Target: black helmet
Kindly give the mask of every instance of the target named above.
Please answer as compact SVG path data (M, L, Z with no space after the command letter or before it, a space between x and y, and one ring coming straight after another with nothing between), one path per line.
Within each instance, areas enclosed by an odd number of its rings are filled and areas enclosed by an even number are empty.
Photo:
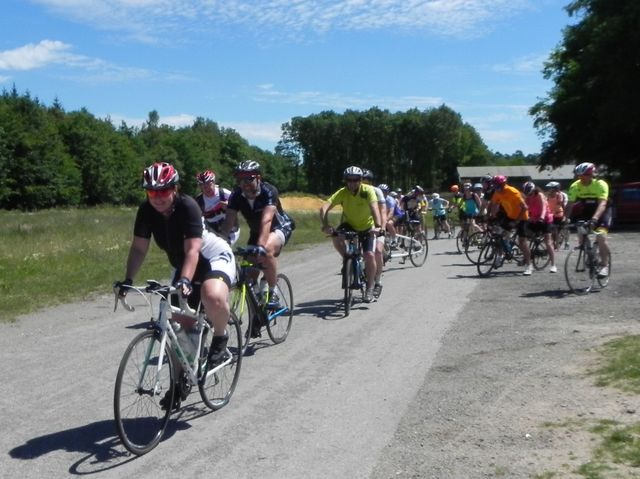
M366 180L373 181L374 177L374 175L372 171L368 169L363 169L363 179Z
M240 163L236 166L235 171L235 176L261 176L261 171L260 164L257 162L252 160L248 160Z

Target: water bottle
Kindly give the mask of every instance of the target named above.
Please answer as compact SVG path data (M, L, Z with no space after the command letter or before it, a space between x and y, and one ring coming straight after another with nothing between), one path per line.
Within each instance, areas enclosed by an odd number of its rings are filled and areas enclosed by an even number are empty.
M188 332L187 332L183 326L176 322L171 322L171 325L176 335L182 351L185 355L188 362L191 363L196 355L197 345L198 347L199 333L195 328Z
M258 298L260 299L261 303L265 301L265 298L267 298L269 288L266 279L265 280L263 276L260 280L258 288Z

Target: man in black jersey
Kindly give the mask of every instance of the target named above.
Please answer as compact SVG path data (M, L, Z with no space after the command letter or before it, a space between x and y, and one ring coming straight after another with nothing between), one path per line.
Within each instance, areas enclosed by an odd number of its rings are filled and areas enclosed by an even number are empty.
M264 266L264 276L269 286L269 308L280 308L279 299L275 290L277 279L277 260L282 248L288 241L292 232L292 223L289 217L284 213L279 199L278 190L272 185L262 180L261 169L258 162L249 160L241 162L235 169L235 176L239 185L232 191L227 207L225 220L221 228L223 236L230 231L237 220L237 214L241 213L247 222L250 231L248 244L260 247L260 256L255 260Z

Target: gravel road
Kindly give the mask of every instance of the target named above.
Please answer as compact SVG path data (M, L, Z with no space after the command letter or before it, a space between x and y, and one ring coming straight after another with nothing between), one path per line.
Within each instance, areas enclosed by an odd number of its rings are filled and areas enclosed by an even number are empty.
M22 318L14 325L0 325L1 394L0 476L23 479L91 474L95 477L167 477L174 472L181 477L280 478L473 478L494 477L527 478L552 470L559 477L573 477L574 468L588 459L591 447L585 431L546 427L545 422L560 422L575 418L605 418L623 421L637 421L638 398L595 386L587 373L596 356L593 349L615 336L640 333L639 232L612 233L613 273L610 287L581 298L568 294L563 275L543 271L524 278L508 267L488 279L478 279L475 268L456 253L453 240L431 241L428 262L421 268L391 262L385 274L383 295L376 304L357 304L348 319L340 314L339 262L329 243L282 255L281 268L293 281L297 313L288 341L275 347L266 339L257 343L243 363L239 384L229 406L211 414L194 392L170 424L167 436L154 451L140 458L131 457L119 443L113 423L112 400L114 379L123 350L147 318L144 313L113 312L113 297L106 295L87 302L66 305Z

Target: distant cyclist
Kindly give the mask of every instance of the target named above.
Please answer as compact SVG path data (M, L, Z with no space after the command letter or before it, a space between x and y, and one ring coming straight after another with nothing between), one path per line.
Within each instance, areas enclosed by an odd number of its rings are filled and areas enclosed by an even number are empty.
M332 234L335 230L329 225L328 212L339 204L342 208L342 222L336 229L344 229L358 232L363 252L367 284L365 296L365 302L373 302L376 267L374 252L377 234L380 232L381 224L375 191L371 186L362 183L363 170L356 166L350 166L344 170L343 177L346 185L335 192L320 209L321 229L327 234ZM333 245L343 259L346 253L346 245L340 237L333 237Z
M558 230L567 224L567 220L565 213L566 208L568 201L568 195L560 190L560 182L552 181L546 184L548 205L553 215L553 221L552 238L557 250L560 245L558 245ZM565 238L565 243L564 248L569 249L568 238L568 233Z
M528 228L533 234L543 235L544 241L551 265L549 271L556 274L557 270L555 262L555 255L551 235L551 227L553 220L553 215L548 205L547 199L541 189L532 182L528 181L523 184L523 191L529 214Z
M376 263L376 268L374 289L373 293L375 298L379 297L382 291L381 278L384 266L384 235L379 235L376 239L376 243L374 252ZM381 227L384 227L383 220L387 217L386 204L386 200L383 192L379 187L372 184L375 176L371 170L367 169L363 169L363 183L372 186L376 194L379 211L379 216L381 220Z
M605 265L598 272L598 277L606 277L610 274L607 265L610 252L607 242L607 235L611 222L611 210L608 204L609 187L606 181L594 178L596 168L593 163L585 162L575 166L574 172L578 179L571 184L568 191L569 203L567 207L567 216L571 218L572 223L578 220L589 221L596 234L596 241L598 245L601 263Z
M448 234L448 237L451 238L451 232L447 217L447 210L450 202L443 198L442 199L438 193L432 193L429 205L433 213L434 227L436 222L440 225L439 229ZM438 239L440 231L436 230L433 239Z
M201 209L207 227L217 234L220 234L220 229L224 221L226 213L226 209L231 192L228 190L216 184L216 174L211 170L206 170L196 175L196 179L201 189L201 193L195 198ZM240 233L238 225L236 223L229 234L228 241L231 246L237 242Z

